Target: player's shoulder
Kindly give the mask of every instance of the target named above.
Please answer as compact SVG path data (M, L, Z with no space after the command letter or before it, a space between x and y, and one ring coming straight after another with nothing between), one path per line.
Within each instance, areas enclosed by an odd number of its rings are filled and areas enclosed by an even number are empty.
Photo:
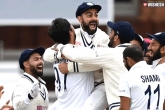
M81 28L80 30L80 28L76 28L75 30L74 28L75 33L80 33Z
M98 34L104 37L108 37L109 39L109 37L104 31L99 28L97 28L97 30L96 34Z

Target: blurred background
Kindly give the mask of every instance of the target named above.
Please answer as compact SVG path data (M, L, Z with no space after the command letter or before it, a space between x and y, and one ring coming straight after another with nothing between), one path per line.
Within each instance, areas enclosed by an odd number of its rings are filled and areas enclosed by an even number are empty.
M10 97L15 83L18 79L22 75L23 71L19 69L18 61L20 53L26 48L35 48L39 46L42 46L46 48L53 45L53 41L48 37L47 30L48 26L50 25L52 20L58 17L62 17L67 19L77 29L79 26L78 20L76 19L75 14L77 7L83 2L92 2L101 5L103 9L99 13L99 23L100 21L99 27L108 34L110 29L106 26L107 21L111 21L115 22L120 21L127 21L131 23L134 28L136 32L144 37L147 37L145 33L153 34L157 32L165 31L165 7L145 7L144 4L149 1L145 0L88 0L85 1L83 0L27 0L0 0L0 85L5 86L5 93L2 98L0 102L1 105L7 101ZM49 91L50 97L50 104L55 101L55 96L54 91L55 89L54 84L54 80L55 80L53 71L52 67L52 63L45 62L44 72L44 76L42 78L46 81L46 85ZM161 0L163 2L165 1Z

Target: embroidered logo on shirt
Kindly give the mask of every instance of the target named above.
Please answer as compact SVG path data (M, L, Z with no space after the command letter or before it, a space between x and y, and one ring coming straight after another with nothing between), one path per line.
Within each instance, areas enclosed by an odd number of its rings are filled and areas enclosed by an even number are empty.
M46 106L37 106L37 110L47 110L49 108Z

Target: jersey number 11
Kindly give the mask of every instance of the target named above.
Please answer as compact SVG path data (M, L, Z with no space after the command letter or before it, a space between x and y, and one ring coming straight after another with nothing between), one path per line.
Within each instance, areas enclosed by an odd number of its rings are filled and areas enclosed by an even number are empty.
M150 110L150 105L151 91L151 85L148 85L148 87L146 91L145 90L145 95L148 94L149 94L149 97L147 106L147 110ZM158 110L159 104L160 93L160 89L159 84L158 85L154 91L154 95L155 94L158 92L158 97L156 110Z

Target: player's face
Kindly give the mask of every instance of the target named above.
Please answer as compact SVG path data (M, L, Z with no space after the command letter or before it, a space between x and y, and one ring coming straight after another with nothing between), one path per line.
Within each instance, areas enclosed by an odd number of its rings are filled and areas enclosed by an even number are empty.
M148 64L152 64L152 61L150 61L150 57L152 57L152 55L153 55L151 51L147 51L145 55L144 54L144 59Z
M38 76L39 77L43 75L43 66L44 64L42 58L38 53L35 53L31 55L29 61L29 68L31 72L34 76Z
M114 43L115 31L113 30L112 29L109 35L110 39L110 41L108 45L110 47L114 47Z
M148 54L151 55L147 57L149 57L149 61L151 62L160 58L161 58L161 55L160 50L162 47L159 42L153 39L152 40L149 46L148 47L148 51L149 51L153 54Z
M128 58L124 59L123 57L124 61L123 60L124 64L128 71L130 70L131 66L129 66L127 59Z
M138 45L142 50L142 48L139 41L135 40L133 40L129 42L133 45Z
M85 31L90 35L92 35L97 31L98 23L99 25L98 16L98 11L95 9L88 9L88 10L84 12L81 16L80 20L79 20L82 26L82 27L84 30Z

